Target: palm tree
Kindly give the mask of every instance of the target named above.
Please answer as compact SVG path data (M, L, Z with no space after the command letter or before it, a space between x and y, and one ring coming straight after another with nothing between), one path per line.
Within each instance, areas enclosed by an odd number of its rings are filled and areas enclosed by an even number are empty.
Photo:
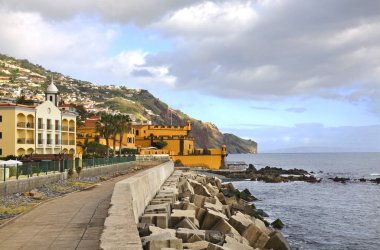
M113 115L111 119L110 129L112 134L113 144L113 151L115 154L116 146L116 139L118 132L118 128L120 121L120 115Z
M111 115L106 113L102 113L100 115L100 119L97 121L96 126L96 130L100 135L100 136L105 138L106 142L107 150L107 157L109 157L109 150L110 146L109 143L109 139L113 133L112 118L114 117Z
M122 143L124 135L124 134L129 128L131 121L130 117L127 115L121 115L117 118L119 118L119 123L117 126L117 130L120 136L119 147L119 156L121 156L122 147Z

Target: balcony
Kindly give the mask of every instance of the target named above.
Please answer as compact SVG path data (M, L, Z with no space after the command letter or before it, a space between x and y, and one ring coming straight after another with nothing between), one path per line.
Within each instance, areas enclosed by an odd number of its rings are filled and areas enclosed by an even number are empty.
M75 140L70 140L69 143L69 145L75 145Z
M18 128L25 128L26 127L26 123L24 122L18 122L17 125Z
M52 130L53 126L51 124L47 124L47 130Z
M69 130L71 132L75 132L75 127L70 127Z
M18 122L17 125L18 128L24 128L33 129L34 127L34 123L26 122L28 123L22 122Z
M26 142L26 144L34 144L34 139L27 139Z
M61 130L61 127L56 125L55 128L56 132L57 131Z
M68 131L68 126L62 126L62 131Z
M55 140L55 145L60 145L61 144L61 140Z
M45 140L42 139L38 139L37 144L40 145L44 145Z
M17 141L18 144L25 144L26 143L26 139L24 138L18 138Z
M45 124L38 124L38 129L43 130L45 128Z
M69 140L62 140L62 145L69 145Z

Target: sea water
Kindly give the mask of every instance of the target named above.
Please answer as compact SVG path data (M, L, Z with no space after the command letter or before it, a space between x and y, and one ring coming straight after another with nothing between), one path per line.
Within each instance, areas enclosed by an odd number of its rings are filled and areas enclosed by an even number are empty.
M360 182L356 180L360 178L372 179L380 177L380 153L314 153L312 154L239 154L229 154L227 161L242 161L253 164L258 169L266 166L279 167L286 169L299 168L315 172L318 178L323 178L323 182L313 184L304 182L268 183L253 181L243 181L233 182L234 186L240 189L248 188L256 198L261 199L255 202L256 207L262 209L269 214L268 221L280 218L286 226L281 230L294 249L380 249L380 185L368 182ZM354 181L349 181L345 184L334 182L328 179L336 176L349 178Z

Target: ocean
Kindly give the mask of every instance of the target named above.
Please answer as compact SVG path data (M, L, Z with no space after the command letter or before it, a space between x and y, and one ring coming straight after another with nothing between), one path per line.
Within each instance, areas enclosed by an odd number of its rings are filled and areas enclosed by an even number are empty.
M286 226L281 230L291 245L292 249L351 249L355 250L368 249L380 249L380 185L368 182L350 181L344 184L334 182L327 178L336 176L350 178L351 180L360 178L373 179L380 177L380 153L302 153L292 154L229 154L227 161L242 161L253 164L258 169L266 166L279 167L286 169L299 168L315 172L317 178L323 178L323 182L314 184L302 182L277 183L273 184L254 181L237 181L233 183L236 188L243 189L248 188L259 201L255 202L256 207L264 210L270 216L266 219L271 222L277 218L281 219Z

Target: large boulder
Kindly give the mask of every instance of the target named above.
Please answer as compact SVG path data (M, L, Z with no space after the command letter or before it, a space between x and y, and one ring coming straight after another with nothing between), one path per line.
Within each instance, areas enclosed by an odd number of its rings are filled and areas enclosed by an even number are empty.
M228 236L226 236L225 239L225 244L224 242L223 247L230 249L243 250L254 250L253 247L249 246L249 245L238 242L235 238Z
M208 230L212 228L219 220L220 219L228 220L227 219L227 217L223 213L215 211L208 209L207 210L206 214L204 217L202 224L201 229L205 229Z
M289 250L291 249L288 243L285 239L281 233L281 232L276 230L269 235L270 239L267 242L265 246L266 249L281 250Z
M194 189L194 193L199 195L208 196L206 197L211 197L214 195L211 195L207 188L203 185L197 181L192 180L188 180L188 181L193 188Z

